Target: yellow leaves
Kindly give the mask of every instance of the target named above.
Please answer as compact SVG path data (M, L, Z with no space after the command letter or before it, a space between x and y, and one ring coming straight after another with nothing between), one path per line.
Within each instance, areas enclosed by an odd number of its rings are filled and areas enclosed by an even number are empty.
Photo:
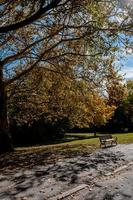
M84 127L88 127L92 124L101 124L105 123L110 118L113 111L113 108L107 105L104 99L96 92L88 92L87 86L87 82L71 79L67 77L63 77L59 75L45 71L45 73L41 70L34 70L34 73L31 74L19 88L18 87L16 93L14 97L15 98L17 97L17 106L18 111L15 115L15 117L19 122L24 123L27 121L28 123L32 123L32 121L39 119L42 115L51 123L56 123L59 119L66 118L70 121L73 126ZM42 78L38 80L40 72L42 76ZM37 85L35 85L35 80L36 78ZM15 103L15 99L13 100Z

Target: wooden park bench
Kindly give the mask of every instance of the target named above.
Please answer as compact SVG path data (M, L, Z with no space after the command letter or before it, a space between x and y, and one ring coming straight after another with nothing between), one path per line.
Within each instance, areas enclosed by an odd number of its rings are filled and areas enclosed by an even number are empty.
M117 137L112 137L112 135L111 134L107 134L109 135L99 136L100 143L100 147L105 147L110 146L117 145Z

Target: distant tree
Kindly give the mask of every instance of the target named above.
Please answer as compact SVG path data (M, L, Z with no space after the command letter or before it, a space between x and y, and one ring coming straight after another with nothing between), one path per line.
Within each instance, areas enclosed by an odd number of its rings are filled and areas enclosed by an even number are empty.
M107 75L106 90L108 98L108 101L109 105L115 105L117 107L121 104L126 97L127 93L126 85L124 83L124 78L118 73L120 72L116 70L112 65L111 63L108 67L109 67L109 74Z
M127 97L123 103L124 112L127 123L126 122L127 126L126 128L128 128L131 132L133 129L133 80L128 80L127 83Z
M115 131L132 131L133 129L133 90L131 89L133 89L132 85L133 87L133 82L132 80L128 80L130 81L127 81L126 85L127 91L127 96L125 96L125 98L120 103L115 112L113 117L110 121L108 125L108 126L112 127L111 129Z
M127 100L131 105L133 102L133 80L128 80L127 83Z

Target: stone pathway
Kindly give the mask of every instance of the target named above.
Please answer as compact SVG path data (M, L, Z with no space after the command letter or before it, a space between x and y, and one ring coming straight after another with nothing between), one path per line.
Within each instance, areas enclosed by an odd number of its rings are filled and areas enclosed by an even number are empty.
M105 178L101 180L96 182L94 186L91 190L91 191L87 188L81 191L76 193L72 196L68 198L63 199L66 200L106 200L133 200L133 167L129 167L129 168L114 176L110 177L105 177Z
M84 197L80 198L79 196L79 200L86 198L89 198L84 194L88 195L88 190L93 189L93 185L96 181L98 177L104 176L104 175L113 171L117 168L124 165L133 160L133 144L129 145L119 145L115 147L104 149L97 150L96 152L83 156L78 156L74 158L64 159L60 159L58 162L44 166L36 166L31 169L27 170L23 169L24 170L11 170L0 173L0 200L25 200L23 199L32 200L44 200L54 198L60 194L64 193L83 184L90 186L86 189L81 190ZM96 187L96 191L100 190L99 187Z

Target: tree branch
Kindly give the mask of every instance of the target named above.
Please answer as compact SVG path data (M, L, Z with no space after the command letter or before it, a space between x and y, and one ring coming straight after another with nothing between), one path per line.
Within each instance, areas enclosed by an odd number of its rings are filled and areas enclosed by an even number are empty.
M0 27L0 33L7 33L11 31L16 30L30 24L34 21L38 20L43 14L52 9L57 7L61 1L62 0L52 0L51 3L50 3L46 6L45 7L41 7L38 11L28 18L22 21L18 22L14 24L11 24L6 26Z
M36 62L35 62L28 68L24 70L9 80L8 79L5 83L5 86L7 86L13 82L17 80L23 76L31 71L42 59L44 55L52 49L59 45L62 41L59 41L59 42L55 44L50 48L46 51L41 54Z
M7 64L8 63L21 58L22 55L24 57L26 52L31 48L41 42L54 36L59 33L59 32L63 30L63 27L61 28L54 33L46 37L40 39L30 44L19 52L14 55L6 57L5 59L1 61L3 65Z

